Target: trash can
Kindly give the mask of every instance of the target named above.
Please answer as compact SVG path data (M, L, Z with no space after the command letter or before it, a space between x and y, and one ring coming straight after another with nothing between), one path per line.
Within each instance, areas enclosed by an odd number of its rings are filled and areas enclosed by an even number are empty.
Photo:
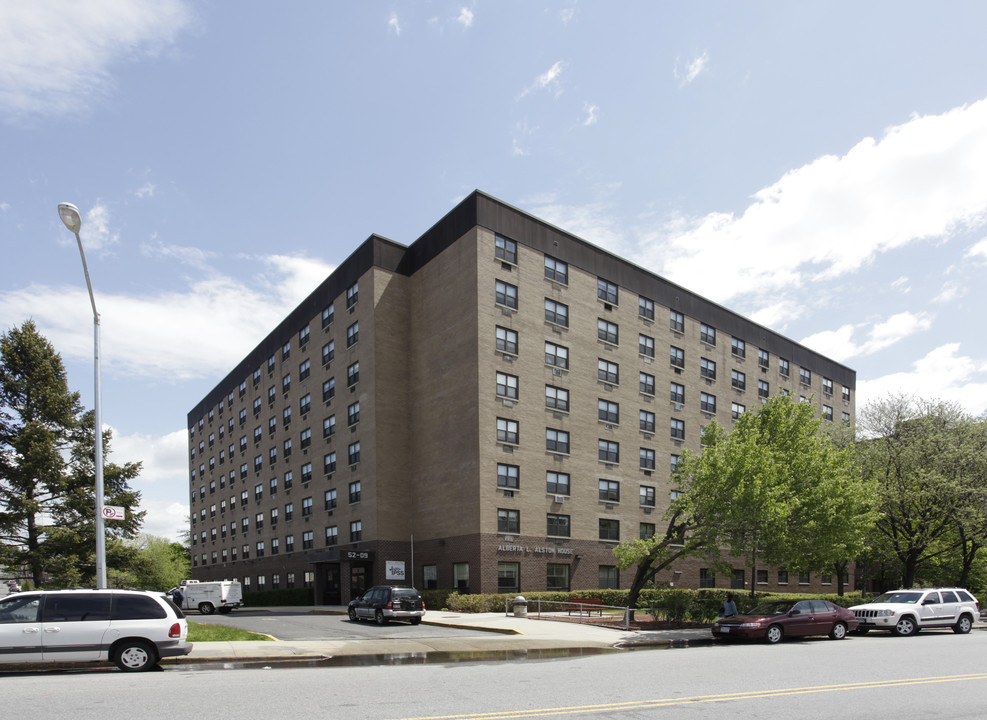
M527 600L522 596L517 596L513 601L513 611L514 617L527 617Z

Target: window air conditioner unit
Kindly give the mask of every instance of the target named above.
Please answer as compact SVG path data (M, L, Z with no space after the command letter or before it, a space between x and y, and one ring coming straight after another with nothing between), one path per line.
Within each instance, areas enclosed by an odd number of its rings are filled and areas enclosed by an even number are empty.
M612 430L614 429L613 425L609 423L605 423L604 426L604 428L608 430Z
M564 503L565 499L565 496L561 495L554 495L554 502L557 503Z
M562 370L558 368L553 368L553 374L557 376L561 376L562 374Z

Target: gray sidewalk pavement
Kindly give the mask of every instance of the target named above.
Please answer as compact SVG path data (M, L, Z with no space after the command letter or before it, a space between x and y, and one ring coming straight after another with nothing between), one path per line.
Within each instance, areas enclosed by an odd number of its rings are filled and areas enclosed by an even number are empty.
M608 628L564 619L551 620L547 615L522 617L498 613L461 613L441 611L428 611L422 624L443 625L477 631L473 634L454 638L408 639L399 638L292 641L198 642L188 656L163 660L167 663L298 661L360 655L421 655L429 653L449 653L530 651L700 644L712 641L709 628L639 631ZM303 612L345 615L345 607L316 606L309 608L265 608L269 612ZM188 617L194 623L195 614ZM262 609L250 608L254 612Z

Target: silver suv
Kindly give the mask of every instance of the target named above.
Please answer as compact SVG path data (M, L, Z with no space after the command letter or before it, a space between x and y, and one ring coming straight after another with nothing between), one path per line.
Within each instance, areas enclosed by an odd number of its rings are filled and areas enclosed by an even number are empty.
M0 599L0 663L14 664L112 661L123 671L146 671L154 667L161 658L187 655L193 647L187 640L187 622L181 610L162 593L121 590L63 590L25 592Z
M850 607L859 620L858 633L865 633L871 630L890 630L894 635L905 636L912 635L924 628L950 628L957 633L964 634L969 632L980 613L978 600L963 588L914 588L898 590L882 594L869 603Z

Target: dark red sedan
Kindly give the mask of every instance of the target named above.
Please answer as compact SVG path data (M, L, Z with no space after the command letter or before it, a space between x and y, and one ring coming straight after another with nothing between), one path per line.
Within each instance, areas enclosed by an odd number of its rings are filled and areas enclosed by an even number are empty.
M761 603L743 615L717 619L712 628L713 637L724 639L733 638L757 640L765 640L769 643L777 643L786 636L795 637L818 635L827 635L833 639L843 639L848 632L857 629L858 621L853 612L822 599L806 599L802 600L774 600Z

